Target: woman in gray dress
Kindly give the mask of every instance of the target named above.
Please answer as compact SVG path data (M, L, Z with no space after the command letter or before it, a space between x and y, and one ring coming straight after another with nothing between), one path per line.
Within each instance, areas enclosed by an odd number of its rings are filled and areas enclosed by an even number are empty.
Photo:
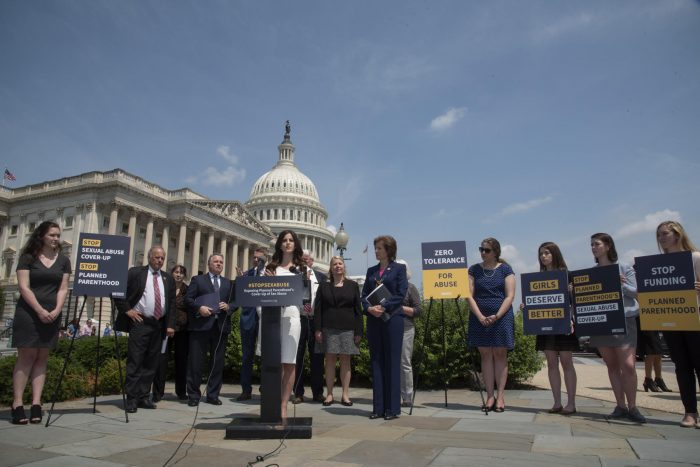
M40 423L42 419L41 400L45 380L49 350L55 346L58 338L61 311L68 291L68 282L71 271L70 260L60 253L60 227L54 222L47 221L40 224L31 235L24 248L17 267L17 276L20 298L17 304L13 326L13 343L19 353L13 372L14 399L12 406L12 420L14 424ZM29 379L32 387L32 403L29 420L26 416L23 405L23 394Z
M347 406L354 405L349 397L349 387L351 376L351 356L359 353L359 344L363 330L362 310L358 284L345 276L345 265L343 257L335 256L331 259L329 275L331 279L320 284L314 305L315 325L316 353L325 353L325 376L327 388L327 395L322 405L329 406L334 402L333 390L335 379L336 360L340 358L340 379L342 387L341 404Z

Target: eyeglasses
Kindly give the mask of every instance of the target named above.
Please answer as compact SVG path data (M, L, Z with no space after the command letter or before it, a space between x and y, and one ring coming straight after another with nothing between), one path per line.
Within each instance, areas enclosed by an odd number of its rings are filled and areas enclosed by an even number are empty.
M489 248L487 248L479 247L479 251L480 253L484 253L488 254L492 252L493 250Z

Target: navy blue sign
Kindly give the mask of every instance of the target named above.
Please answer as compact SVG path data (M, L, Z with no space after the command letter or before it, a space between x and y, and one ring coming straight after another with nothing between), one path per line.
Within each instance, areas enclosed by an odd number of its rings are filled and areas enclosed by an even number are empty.
M573 283L573 293L574 311L576 318L576 335L583 336L616 335L626 333L626 326L620 276L620 270L617 264L569 272Z
M571 334L571 314L567 272L562 270L521 274L522 301L524 305L523 320L524 334L533 335L556 334Z
M236 305L242 307L258 307L295 306L302 307L304 295L304 285L301 275L285 275L283 276L260 276L256 277L248 276L241 276L237 278L235 282L236 292Z
M126 293L126 283L130 250L130 237L111 235L86 233L82 232L79 237L79 241L73 288L74 295L83 296L124 298Z

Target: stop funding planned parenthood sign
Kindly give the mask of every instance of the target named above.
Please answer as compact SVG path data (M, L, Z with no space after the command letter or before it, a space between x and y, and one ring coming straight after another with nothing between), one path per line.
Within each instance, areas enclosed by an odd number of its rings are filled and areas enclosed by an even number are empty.
M130 241L129 237L99 234L81 233L77 254L76 272L74 281L73 294L78 295L96 297L108 297L121 298L125 297Z

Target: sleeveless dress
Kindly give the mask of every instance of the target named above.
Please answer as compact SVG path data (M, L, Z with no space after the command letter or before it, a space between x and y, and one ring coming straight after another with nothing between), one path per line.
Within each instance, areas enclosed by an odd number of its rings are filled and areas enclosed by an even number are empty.
M472 265L469 269L469 275L474 278L474 292L473 297L483 315L488 316L495 315L506 297L505 290L505 280L507 276L515 274L509 264L501 263L496 269L486 270L479 264ZM509 350L514 349L514 315L512 305L505 315L490 326L484 327L472 312L469 317L468 342L470 347L505 347Z
M48 268L39 260L27 254L22 255L18 261L17 270L28 270L30 287L39 303L48 311L52 311L56 307L57 293L63 279L64 274L71 274L70 260L65 256L59 253L52 266ZM13 346L20 348L54 348L58 339L58 332L61 322L61 314L51 323L46 324L41 321L36 313L21 297L17 302L13 325Z
M280 325L281 337L281 363L288 364L295 364L301 330L300 313L300 308L297 306L288 306L282 308L282 313ZM258 337L256 345L256 354L261 356L261 346L262 326L258 326ZM277 267L276 272L276 276L291 276L295 274L282 267ZM257 311L259 315L261 311L259 307Z

